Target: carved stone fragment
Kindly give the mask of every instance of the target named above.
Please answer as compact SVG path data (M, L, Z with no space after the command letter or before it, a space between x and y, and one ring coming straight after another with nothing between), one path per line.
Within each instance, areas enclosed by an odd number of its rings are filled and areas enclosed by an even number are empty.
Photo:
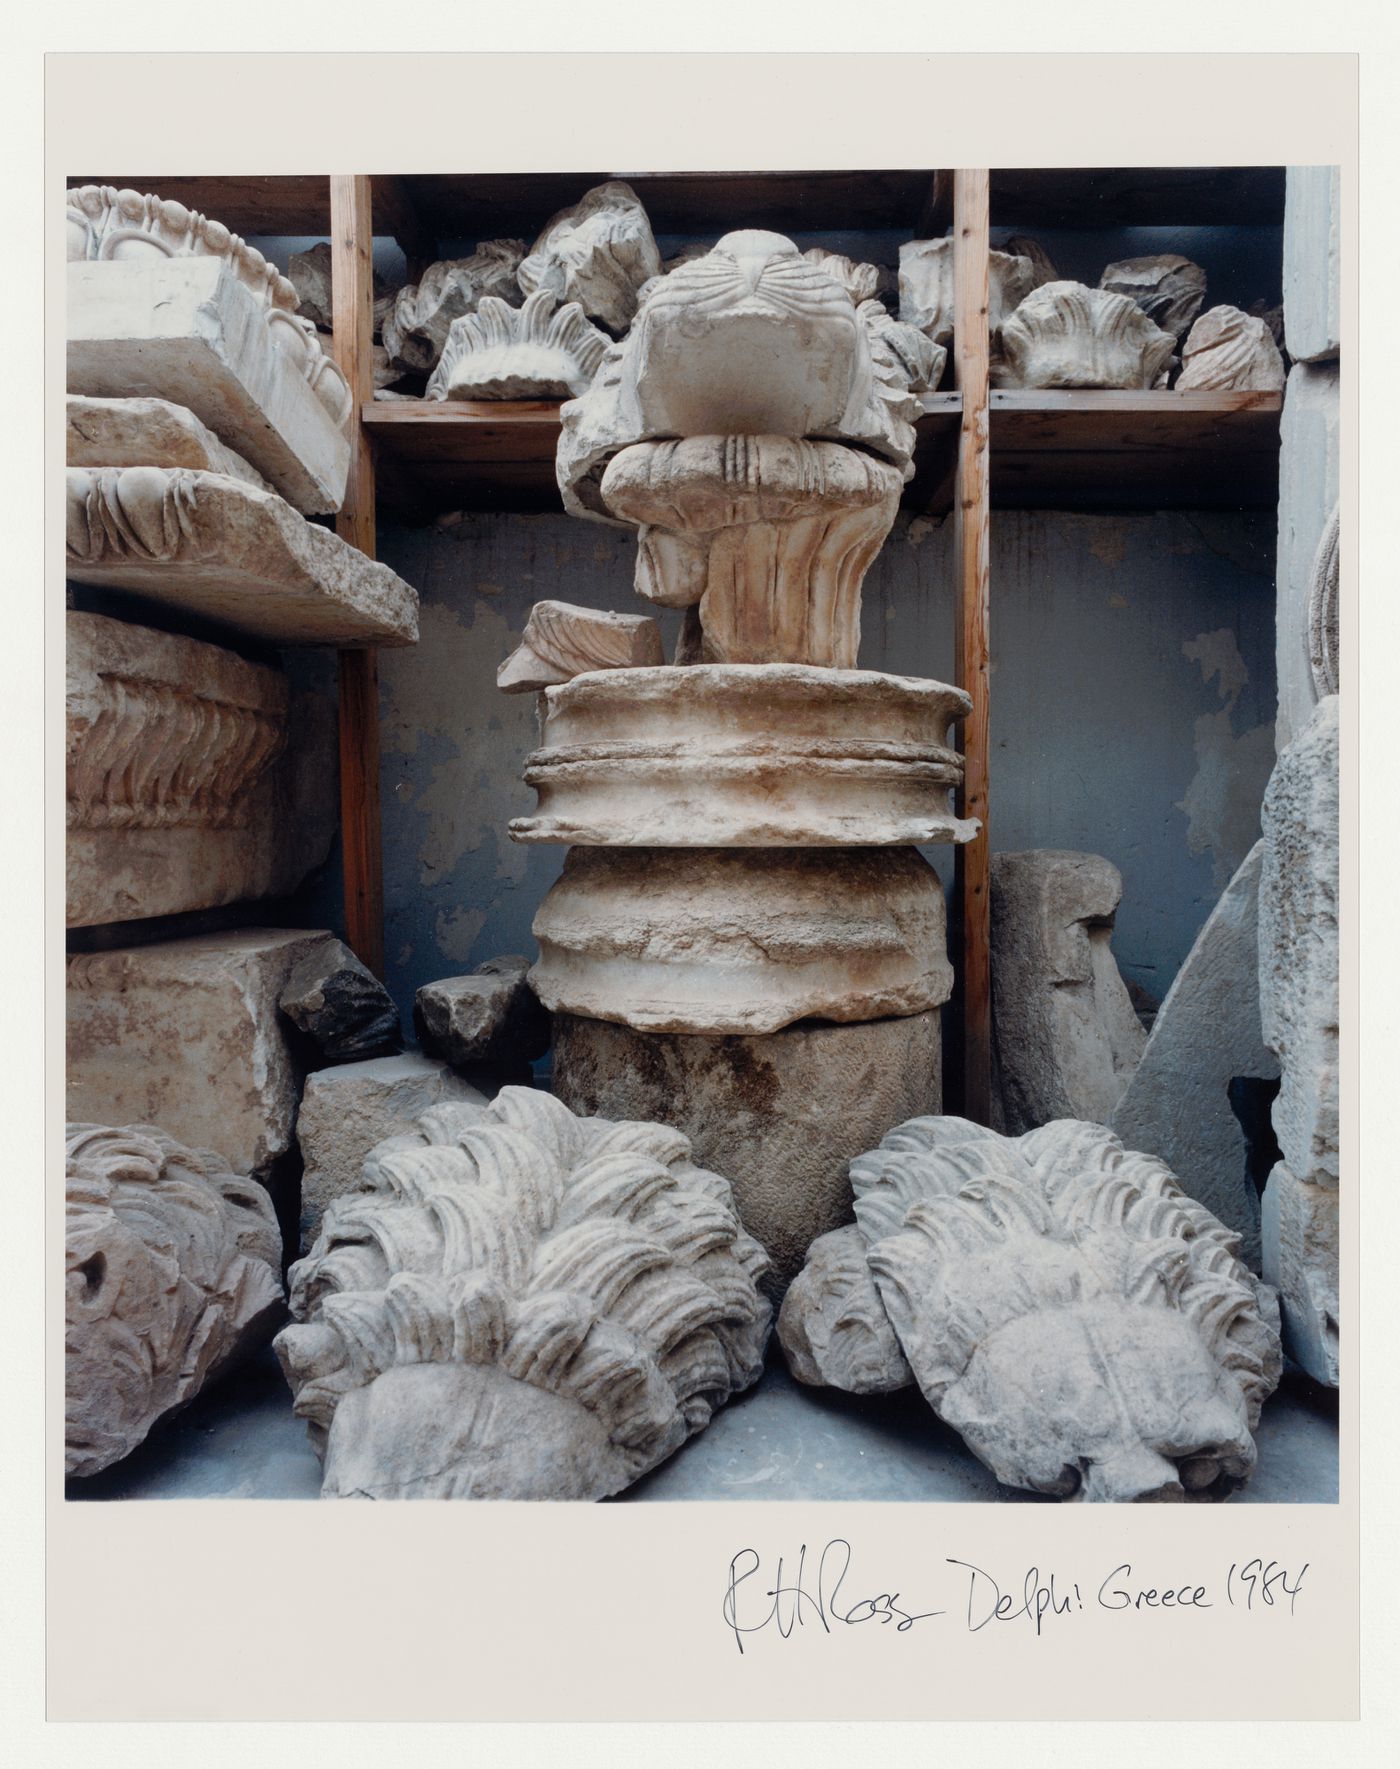
M291 1272L292 1325L275 1342L296 1403L325 1466L322 1497L600 1499L618 1492L675 1451L732 1396L758 1379L772 1312L754 1285L766 1266L761 1250L740 1228L727 1181L694 1165L686 1138L659 1125L579 1119L543 1092L506 1087L490 1106L440 1106L421 1117L416 1133L380 1146L366 1162L367 1195L340 1199L328 1210L317 1245Z
M1281 426L1280 476L1276 575L1276 673L1278 685L1277 750L1281 753L1305 728L1318 701L1313 655L1317 634L1313 619L1319 558L1323 558L1328 525L1339 500L1342 437L1339 363L1295 364L1287 377Z
M100 398L70 394L66 401L66 462L69 467L101 468L145 465L208 471L239 479L268 492L272 488L242 457L222 443L190 410L160 398Z
M1153 323L1179 340L1185 336L1203 306L1207 284L1206 273L1200 266L1178 254L1163 253L1111 263L1101 274L1099 288L1127 296L1133 300Z
M947 958L944 899L937 874L914 848L669 849L577 847L536 914L533 930L541 951L530 981L548 1009L624 1023L640 1030L708 1034L762 1034L810 1017L846 1023L924 1012L948 999L953 983Z
M842 254L829 252L819 247L813 247L802 254L805 260L814 265L825 275L840 283L855 306L860 307L862 303L875 298L879 292L880 270L876 265L858 262Z
M551 1021L528 978L530 959L509 954L486 961L471 974L440 980L418 988L415 1003L415 1020L425 1049L459 1068L482 1063L521 1067L545 1055L551 1039Z
M1071 1117L1107 1123L1142 1054L1147 1040L1111 952L1110 941L1123 883L1116 867L1100 856L1047 850L993 855L991 875L991 933L994 1045L998 1083L999 1128L1015 1135L1059 1118Z
M594 670L639 668L665 662L660 630L654 619L596 610L556 601L546 601L533 605L519 646L497 669L497 687L507 693L533 692L572 680L575 676Z
M216 1149L236 1172L266 1177L274 1160L289 1149L305 1072L278 1010L278 999L295 965L332 935L315 930L248 929L69 956L67 963L67 1098L71 1118L116 1124L156 1122L190 1146Z
M1182 351L1183 370L1177 382L1178 390L1282 390L1285 383L1284 365L1266 321L1229 306L1217 306L1202 314L1193 324Z
M1004 1484L1088 1502L1224 1499L1250 1476L1257 1454L1252 1433L1282 1370L1274 1297L1236 1260L1236 1238L1183 1192L1160 1160L1128 1151L1103 1127L1064 1119L1012 1140L958 1118L923 1117L889 1132L878 1149L851 1161L856 1220L889 1322L926 1400ZM865 1279L849 1256L795 1308L797 1363L814 1340L838 1341L838 1324L869 1305ZM817 1372L867 1385L885 1373L875 1357L825 1358Z
M818 1237L808 1249L804 1266L786 1292L777 1320L777 1334L790 1370L797 1380L811 1386L828 1386L859 1394L894 1392L912 1385L915 1380L897 1340L867 1260L865 1239L859 1226L853 1223Z
M1149 389L1163 384L1176 343L1175 335L1159 328L1130 296L1067 281L1045 284L1031 291L1007 318L1001 331L1005 386L1027 388Z
M897 468L851 449L779 436L698 436L636 445L615 455L602 480L603 505L639 526L636 590L649 600L668 606L699 605L703 661L717 663L797 663L854 669L859 646L861 585L894 521L902 482Z
M942 346L952 342L954 324L953 239L907 241L900 249L899 290L899 319L911 325ZM994 344L1008 315L1038 286L1037 266L1030 258L993 250L989 254L989 292L988 325Z
M949 724L969 707L961 690L921 679L793 665L702 665L588 673L543 694L542 747L526 760L525 778L540 798L536 814L510 822L512 839L632 847L707 847L882 846L971 839L977 826L952 815L947 796L961 776L961 759L946 743Z
M765 1247L773 1266L768 1286L776 1298L795 1276L813 1240L850 1220L849 1161L906 1116L940 1109L941 1100L941 1036L939 1011L839 1026L808 1021L762 1036L709 1036L643 1032L621 1024L565 1014L555 1017L554 1090L574 1111L659 1120L682 1130L707 1166L725 1165L744 1227Z
M433 399L520 400L567 398L582 394L591 382L610 340L589 322L577 302L560 306L552 291L540 288L516 308L495 297L484 297L475 311L453 321L439 361L427 383L426 396Z
M844 286L780 235L750 230L726 235L710 253L651 283L626 341L609 349L586 395L564 406L556 475L570 512L615 521L601 498L599 483L612 457L631 444L677 437L756 436L845 442L891 462L909 478L919 405L887 314L869 301L858 310Z
M348 468L351 392L337 365L322 349L313 321L297 313L296 290L264 257L216 221L154 196L90 185L68 193L68 391L105 397L162 396L190 408L229 445L238 449L299 508L311 514L338 509Z
M637 310L637 297L642 285L661 274L661 261L646 213L635 192L625 182L614 180L592 188L575 205L559 212L548 222L518 269L519 285L526 295L545 288L563 302L577 302L587 315L618 335L625 333Z
M296 1136L304 1164L300 1205L300 1250L305 1253L317 1239L323 1214L335 1198L363 1190L365 1157L382 1141L412 1133L417 1120L430 1109L446 1103L485 1105L485 1096L439 1060L411 1051L341 1064L309 1075L297 1117Z
M287 275L298 297L298 311L324 333L333 330L332 250L329 241L321 241L305 252L289 255ZM373 276L372 332L377 338L394 303L395 292L376 270Z
M482 299L489 296L515 306L522 298L517 276L525 245L520 240L497 240L479 244L470 258L433 263L419 283L400 288L382 325L382 340L391 364L402 373L430 374L438 363L454 321L476 311Z
M281 643L348 646L412 644L417 640L418 593L394 573L325 529L307 522L279 497L221 474L145 467L67 470L66 574L76 582L129 589L257 637Z
M143 1441L157 1420L194 1398L204 1384L259 1347L285 1317L280 1279L281 1243L271 1201L258 1183L234 1174L212 1150L186 1148L163 1130L146 1124L117 1128L73 1122L67 1126L65 1289L65 1465L68 1476L91 1476L122 1458Z
M1263 845L1255 844L1207 919L1158 1011L1143 1055L1109 1122L1125 1145L1150 1151L1169 1166L1185 1191L1241 1237L1241 1257L1253 1270L1259 1267L1259 1186L1254 1176L1251 1140L1233 1106L1232 1086L1266 1087L1278 1077L1278 1063L1262 1036L1259 999L1258 897Z
M1062 280L1048 253L1040 242L1031 236L1014 235L1005 240L1003 250L1007 256L1025 258L1032 267L1032 287L1038 287L1046 283Z
M1286 1349L1316 1380L1335 1386L1339 1375L1338 1241L1340 1165L1339 1082L1339 698L1321 699L1310 721L1279 758L1265 796L1262 818L1264 833L1259 922L1259 972L1263 1035L1280 1060L1282 1078L1272 1120L1281 1155L1264 1192L1263 1262L1265 1275L1281 1289Z
M326 857L334 831L335 808L325 802L323 770L329 759L325 718L314 719L300 699L293 705L284 675L219 647L92 614L71 611L66 615L67 919L69 927L133 920L289 892Z
M397 1051L402 1043L398 1010L386 988L342 941L321 943L295 967L279 997L280 1010L313 1041L322 1057L332 1063L356 1061Z
M1307 596L1307 625L1309 658L1314 692L1319 699L1338 693L1340 682L1339 585L1339 508L1335 504L1320 537Z

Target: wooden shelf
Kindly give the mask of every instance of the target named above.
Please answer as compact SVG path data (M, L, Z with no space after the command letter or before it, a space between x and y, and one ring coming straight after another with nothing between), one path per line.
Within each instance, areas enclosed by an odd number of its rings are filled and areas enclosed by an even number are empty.
M1104 228L1131 226L1282 226L1285 176L1282 166L1264 167L1184 167L993 169L990 184L991 221L995 227Z
M990 400L992 504L1004 508L1242 508L1271 506L1277 502L1281 394L1269 392L993 391Z
M1089 392L995 391L991 394L992 502L1001 508L1266 508L1276 502L1281 395L1274 393ZM448 510L552 511L561 508L553 467L560 426L556 402L377 401L363 406L363 425L374 441L384 519L420 523ZM905 492L909 505L929 514L945 515L951 506L951 468L955 456L962 398L955 390L922 395L915 477Z
M374 442L381 513L385 519L420 523L449 510L549 511L562 509L553 466L560 432L559 402L397 401L373 401L362 406L362 424ZM924 413L917 423L916 473L907 495L919 508L949 509L950 477L961 411L961 395L946 391L921 395Z

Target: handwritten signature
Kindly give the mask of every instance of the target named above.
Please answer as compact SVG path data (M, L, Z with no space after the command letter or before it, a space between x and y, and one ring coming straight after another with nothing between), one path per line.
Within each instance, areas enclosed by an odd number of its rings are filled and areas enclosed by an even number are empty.
M783 1559L777 1561L775 1582L764 1590L740 1591L758 1576L762 1564L760 1554L752 1548L742 1549L731 1559L723 1605L724 1619L733 1632L740 1654L744 1653L744 1636L774 1624L785 1639L811 1618L830 1634L833 1624L856 1625L874 1621L882 1625L894 1624L897 1632L907 1632L916 1622L945 1613L940 1610L913 1611L901 1607L901 1595L897 1590L860 1598L841 1608L841 1591L850 1569L853 1549L844 1538L833 1538L822 1549L809 1584L807 1545L800 1546L794 1578L785 1584ZM761 1608L764 1598L770 1600L766 1612Z

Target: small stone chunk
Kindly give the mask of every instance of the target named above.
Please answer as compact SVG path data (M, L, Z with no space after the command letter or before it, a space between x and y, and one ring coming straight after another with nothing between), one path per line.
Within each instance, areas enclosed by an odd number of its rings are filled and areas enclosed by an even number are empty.
M660 629L653 618L595 610L556 601L544 601L532 607L520 644L498 668L496 685L504 693L525 693L564 683L588 671L661 665L665 661Z
M577 204L554 215L518 267L519 286L526 295L547 288L563 302L578 302L585 314L619 336L627 330L637 310L638 292L645 283L661 274L662 265L649 221L636 193L624 182L615 179L590 189Z
M523 956L511 955L488 960L473 973L428 984L417 990L414 1017L424 1048L457 1067L481 1063L528 1063L545 1054L550 1044L551 1020L526 981L531 962Z
M1156 325L1180 339L1186 334L1204 304L1207 282L1205 270L1180 254L1151 255L1117 262L1105 267L1098 288L1129 296Z
M401 1048L402 1040L398 1010L384 986L343 943L337 940L316 948L296 966L279 998L279 1008L312 1040L329 1062L340 1063L388 1054Z
M1209 310L1193 323L1182 352L1183 369L1177 384L1178 390L1282 390L1286 379L1283 362L1267 322L1230 306L1217 306Z

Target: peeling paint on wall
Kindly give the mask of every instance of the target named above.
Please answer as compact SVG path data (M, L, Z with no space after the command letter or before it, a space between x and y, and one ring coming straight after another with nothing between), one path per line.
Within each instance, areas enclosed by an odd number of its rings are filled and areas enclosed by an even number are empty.
M1274 760L1273 721L1264 721L1238 733L1235 729L1235 711L1250 680L1233 628L1221 628L1198 636L1182 645L1183 656L1197 664L1205 685L1214 682L1223 705L1220 711L1198 717L1194 725L1195 774L1177 807L1188 817L1187 846L1193 856L1210 854L1214 886L1223 891L1259 834L1259 808Z

